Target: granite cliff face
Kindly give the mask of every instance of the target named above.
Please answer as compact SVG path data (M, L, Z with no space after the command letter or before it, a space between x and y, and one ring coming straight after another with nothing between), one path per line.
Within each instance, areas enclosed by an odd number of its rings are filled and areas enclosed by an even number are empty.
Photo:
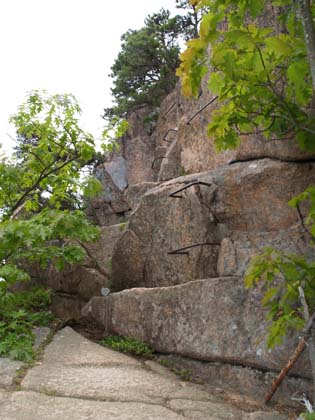
M208 362L209 372L213 362L221 363L221 368L216 367L216 380L226 380L235 387L242 375L244 387L265 390L275 372L281 369L296 345L296 339L292 337L274 351L267 350L265 315L260 303L262 294L260 290L245 290L243 283L244 272L251 257L258 254L265 246L273 246L287 251L312 255L312 250L296 212L286 203L315 180L315 156L301 152L292 141L267 142L261 138L245 137L239 150L216 154L211 139L206 138L206 127L216 103L213 97L205 88L198 100L185 100L177 87L162 103L157 121L152 110L144 108L131 115L129 132L120 140L120 149L109 156L95 173L105 186L102 195L92 201L88 210L89 216L103 228L100 243L88 245L88 260L84 267L64 274L48 273L49 283L56 291L55 304L56 312L67 317L78 317L82 307L84 316L95 318L104 325L105 331L130 336L149 342L158 352L168 353ZM284 395L289 391L309 387L310 369L306 355L299 362L282 389ZM101 296L101 287L109 287L112 293L106 297Z

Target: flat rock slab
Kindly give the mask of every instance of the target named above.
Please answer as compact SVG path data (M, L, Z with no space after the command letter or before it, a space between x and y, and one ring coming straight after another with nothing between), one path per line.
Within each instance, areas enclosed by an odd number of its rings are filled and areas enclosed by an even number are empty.
M1 390L0 388L0 406L4 403L8 401L8 400L12 394L13 393L7 392L9 391ZM0 413L1 411L1 406L0 408Z
M151 361L141 362L93 343L67 327L58 333L45 350L42 361L28 371L21 385L21 390L16 392L0 392L0 420L6 420L143 420L245 420L246 414L210 393L207 387L182 381L164 368Z
M7 387L12 385L18 370L19 369L23 366L24 366L24 363L19 361L14 361L7 358L0 358L0 387Z
M70 327L66 327L55 335L53 340L47 347L44 354L43 361L44 365L49 364L61 364L67 366L74 366L91 365L95 366L106 365L124 365L141 366L141 363L134 359L99 345L90 341L74 331Z
M15 392L3 407L1 405L1 420L80 420L165 420L183 420L186 418L167 408L155 405L136 403L124 403L81 400L70 398L63 398L44 395L32 392Z
M219 420L239 420L243 419L243 414L236 409L231 410L230 406L226 404L202 401L192 401L188 399L178 399L174 400L171 400L168 405L170 408L176 411L181 410L184 416L190 419L197 420L210 420L214 419Z
M23 388L29 390L52 393L55 395L80 398L88 398L100 400L148 402L155 403L162 403L166 398L171 398L182 385L179 381L172 381L157 374L143 369L128 366L100 367L78 367L51 365L42 365L36 367L29 371L22 383Z

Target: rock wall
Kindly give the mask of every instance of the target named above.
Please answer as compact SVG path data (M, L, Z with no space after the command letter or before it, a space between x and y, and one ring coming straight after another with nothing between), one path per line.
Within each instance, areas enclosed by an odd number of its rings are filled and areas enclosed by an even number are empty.
M113 290L121 290L133 287L157 287L181 284L196 279L208 278L220 276L243 275L250 258L258 253L266 246L276 246L280 249L298 253L312 252L308 245L308 239L299 223L297 212L288 206L288 201L307 187L311 179L315 179L315 163L287 163L269 159L264 159L253 162L244 162L224 166L212 171L180 177L157 186L144 194L137 208L131 215L128 227L115 246L113 256Z
M245 291L243 278L248 262L266 246L273 246L282 250L313 256L313 250L296 212L286 203L315 180L315 155L300 152L293 141L266 141L258 136L245 137L239 149L219 154L215 153L213 143L206 135L207 124L217 104L212 94L207 91L205 82L199 99L189 100L182 98L178 86L163 102L155 122L153 109L144 108L130 115L130 126L127 133L120 141L120 148L106 157L105 161L95 172L104 185L103 193L91 202L88 211L89 216L103 228L99 243L88 245L89 256L84 266L61 274L47 273L48 282L56 292L56 311L66 317L79 317L82 306L84 316L95 318L104 325L104 331L133 336L150 343L157 351L179 355L203 361L212 361L267 372L280 371L297 342L292 336L273 352L267 348L265 314L261 306L262 290ZM306 355L299 362L292 374L307 381L311 374ZM112 293L107 297L101 297L101 287L109 287Z
M179 88L166 98L161 107L158 120L150 133L144 133L142 143L125 137L120 152L112 157L112 162L124 158L126 181L120 191L119 199L127 203L128 210L123 212L129 221L113 248L111 280L111 293L107 298L95 297L82 309L85 316L94 318L103 323L106 332L132 336L149 343L158 351L205 361L214 361L261 371L279 372L296 345L297 338L290 337L274 351L267 348L265 314L261 306L262 290L246 291L242 280L248 262L266 246L273 246L281 250L314 256L296 211L288 206L287 202L315 180L315 155L302 153L291 140L267 142L258 136L245 137L239 150L216 154L211 139L206 138L206 126L217 103L203 85L203 92L197 100L187 100L181 97ZM291 374L306 380L298 383L297 388L306 385L311 373L306 354ZM150 146L143 155L143 142ZM131 164L140 155L141 164ZM111 208L115 211L113 203L116 198L112 195ZM138 137L142 131L139 127L135 131ZM140 124L140 120L133 116L133 120ZM124 144L129 141L130 149ZM269 382L264 378L264 386Z

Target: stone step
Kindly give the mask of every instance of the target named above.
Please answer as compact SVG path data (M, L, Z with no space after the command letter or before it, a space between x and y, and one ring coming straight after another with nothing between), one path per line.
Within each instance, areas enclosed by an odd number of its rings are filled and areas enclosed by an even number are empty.
M74 332L71 328L67 327L59 332L45 350L43 360L34 367L29 370L21 385L21 390L14 392L0 391L0 416L1 420L67 420L173 420L260 420L283 420L287 418L274 412L264 412L265 417L257 417L260 413L247 413L212 394L210 388L180 380L176 377L152 366L153 361L147 364L95 344Z
M107 332L136 338L149 344L158 352L175 354L203 361L215 361L236 366L243 366L270 374L262 374L259 381L266 392L276 374L270 372L280 371L294 350L298 338L293 337L271 351L266 345L267 326L264 313L261 309L261 294L255 290L246 290L241 277L221 277L195 281L175 286L156 288L136 288L112 294L104 298L93 298L83 309L84 316L92 317L102 324ZM308 380L311 376L307 353L300 358L293 371L297 376L305 378L303 382L291 379L289 388L283 385L283 396L288 389L296 391L299 386L306 390L311 388Z

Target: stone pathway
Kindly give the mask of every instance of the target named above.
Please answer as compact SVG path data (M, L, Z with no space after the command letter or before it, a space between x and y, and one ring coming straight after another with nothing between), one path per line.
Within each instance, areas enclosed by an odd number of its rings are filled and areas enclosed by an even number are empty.
M210 394L208 387L182 381L167 369L152 361L142 362L103 347L88 340L67 327L55 335L53 341L46 347L42 360L29 370L17 390L12 388L12 380L19 364L3 363L2 369L0 363L0 420L147 420L259 420L284 420L288 417L273 413L245 413Z

